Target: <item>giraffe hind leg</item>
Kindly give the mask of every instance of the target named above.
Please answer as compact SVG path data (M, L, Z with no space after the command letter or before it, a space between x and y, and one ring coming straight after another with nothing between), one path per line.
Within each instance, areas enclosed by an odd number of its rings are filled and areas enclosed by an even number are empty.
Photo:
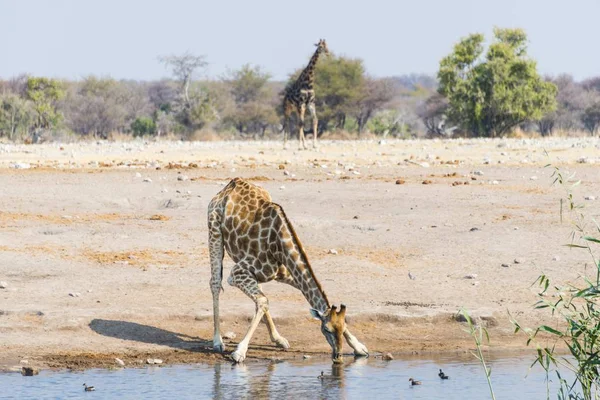
M235 350L231 355L232 359L238 363L245 361L249 343L257 327L268 310L268 300L262 292L254 275L249 270L250 264L246 261L242 260L235 265L232 269L230 277L228 279L229 284L238 288L254 301L256 306L255 314L247 331L244 337L239 343Z
M306 149L307 147L306 146L304 134L304 123L306 107L306 104L302 103L299 108L298 112L299 118L298 124L300 145L302 149Z
M281 336L278 331L271 316L269 311L267 310L263 317L263 321L267 326L269 333L271 341L279 347L283 349L288 349L290 346L288 340Z
M317 148L317 142L318 130L317 132L318 124L318 119L317 119L315 103L314 102L309 104L309 111L311 115L313 130L313 147Z
M218 352L224 351L224 346L220 331L219 295L222 288L222 280L223 266L224 248L221 230L221 219L220 214L216 211L209 213L209 246L211 269L211 277L210 284L213 302L213 320L214 324L213 349Z

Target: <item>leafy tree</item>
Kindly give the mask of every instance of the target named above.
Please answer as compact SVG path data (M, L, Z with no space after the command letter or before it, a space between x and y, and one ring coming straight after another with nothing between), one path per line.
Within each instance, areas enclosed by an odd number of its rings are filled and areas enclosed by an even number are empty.
M98 78L90 75L75 87L75 92L69 96L68 101L69 107L68 120L68 124L73 131L85 135L90 135L106 139L111 131L122 130L126 127L126 119L127 111L125 105L128 99L123 89L116 80L108 78Z
M272 90L268 83L271 76L265 72L258 66L253 67L247 64L235 71L232 71L223 79L228 88L234 102L235 106L230 108L225 118L226 121L234 125L240 134L251 134L264 136L266 130L269 126L277 124L278 119L272 99L274 98Z
M347 117L355 108L363 92L363 86L365 83L365 70L363 60L359 59L352 59L340 56L331 56L322 60L317 66L315 74L315 86L317 113L319 117L319 123L318 132L324 132L329 128L336 129L340 129L344 127Z
M27 81L26 96L32 102L34 111L36 115L33 127L35 129L48 129L56 127L62 118L62 114L57 110L58 102L66 95L62 84L59 80L41 77L28 77Z
M484 51L483 43L484 37L480 34L473 34L461 40L454 48L452 53L441 60L438 76L440 84L438 91L448 99L448 116L450 120L458 122L463 128L477 136L497 136L505 133L527 120L537 120L555 109L557 88L553 83L542 81L536 70L536 63L526 55L526 45L527 37L522 29L505 29L495 28L494 33L494 40L483 57Z
M14 93L6 92L0 95L0 136L6 136L11 140L15 140L19 136L23 136L27 134L30 124L34 117L31 103Z

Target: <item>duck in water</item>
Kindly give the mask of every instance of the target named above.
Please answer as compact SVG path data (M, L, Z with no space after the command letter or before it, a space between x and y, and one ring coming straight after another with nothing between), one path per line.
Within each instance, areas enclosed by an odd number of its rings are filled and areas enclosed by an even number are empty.
M318 379L322 380L325 379L324 372L325 371L321 371L321 373L318 377Z
M95 391L95 387L93 386L87 386L84 382L83 387L84 385L84 391L89 392L91 391Z
M443 369L439 369L439 373L438 375L442 380L446 380L449 379L449 376L446 375L442 370Z
M417 385L422 385L422 382L417 380L415 380L411 377L412 378L409 378L410 385L414 386Z

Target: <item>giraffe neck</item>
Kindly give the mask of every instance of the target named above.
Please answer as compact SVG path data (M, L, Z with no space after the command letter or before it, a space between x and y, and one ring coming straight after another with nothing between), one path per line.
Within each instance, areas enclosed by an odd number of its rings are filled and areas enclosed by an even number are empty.
M322 51L322 47L318 47L313 55L310 60L307 66L304 70L302 75L304 79L303 80L307 82L312 84L314 80L314 72L315 66L317 62Z
M279 214L283 221L280 228L281 248L282 249L281 260L291 274L297 288L301 291L311 307L321 312L325 312L329 308L330 304L325 293L315 275L311 267L303 247L294 230L291 224L285 215L283 209L279 208Z

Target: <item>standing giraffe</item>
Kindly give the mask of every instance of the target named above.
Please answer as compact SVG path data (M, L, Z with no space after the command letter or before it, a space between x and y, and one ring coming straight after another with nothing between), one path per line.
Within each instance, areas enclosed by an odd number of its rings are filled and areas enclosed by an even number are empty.
M298 115L299 135L299 139L303 148L306 149L304 134L304 118L307 107L311 115L313 127L313 146L317 147L317 128L318 122L316 114L315 102L314 79L314 72L315 66L321 53L330 54L326 42L323 38L318 41L317 48L310 60L307 66L301 73L295 82L286 88L284 97L283 106L285 120L283 125L284 135L284 146L286 145L288 136L292 131L290 124L290 117L292 112L296 111Z
M210 284L213 298L214 328L213 349L222 353L224 347L220 332L219 295L222 285L224 248L235 263L227 280L230 285L237 287L255 302L256 308L254 317L246 334L231 356L235 362L242 362L246 357L249 341L262 318L266 324L272 341L282 348L289 348L289 342L279 334L269 312L268 300L261 289L260 284L274 280L288 284L300 290L312 308L310 313L321 322L321 330L332 349L332 358L334 363L342 363L342 335L354 350L356 356L368 356L368 349L350 333L345 322L346 306L341 305L339 310L330 304L310 265L304 249L282 207L272 202L269 193L265 190L239 178L235 178L211 200L208 210L209 245L211 268L211 279Z

